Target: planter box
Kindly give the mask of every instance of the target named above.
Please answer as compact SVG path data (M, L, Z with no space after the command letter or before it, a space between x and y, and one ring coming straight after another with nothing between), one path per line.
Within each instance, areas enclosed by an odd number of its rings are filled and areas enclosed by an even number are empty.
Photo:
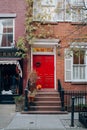
M24 101L20 102L16 102L15 105L15 111L17 112L21 112L24 108Z

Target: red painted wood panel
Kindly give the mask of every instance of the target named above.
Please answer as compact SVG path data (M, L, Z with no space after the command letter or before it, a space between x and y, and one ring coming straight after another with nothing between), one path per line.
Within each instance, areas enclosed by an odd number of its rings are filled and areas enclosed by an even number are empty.
M54 88L54 56L52 55L34 55L33 58L33 69L35 69L37 71L39 78L37 82L37 84L41 84L42 86L42 88Z

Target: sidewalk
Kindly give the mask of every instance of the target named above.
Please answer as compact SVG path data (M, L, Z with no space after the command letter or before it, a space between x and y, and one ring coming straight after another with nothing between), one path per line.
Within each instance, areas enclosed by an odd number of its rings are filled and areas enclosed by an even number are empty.
M74 127L70 127L71 123L71 113L67 114L61 114L63 115L56 114L58 115L51 114L53 115L47 114L24 114L18 113L20 112L15 113L15 109L14 106L10 106L8 104L8 107L6 106L6 110L8 109L8 111L8 115L6 111L7 117L4 112L2 114L2 118L0 114L0 128L4 128L5 129L0 129L1 130L85 130L87 129L83 127L78 121L78 113L75 113ZM1 104L0 106L0 112L1 110ZM2 110L2 111L5 110L5 108L3 109ZM3 107L5 107L4 104ZM13 110L11 111L9 111L9 110ZM12 109L10 108L12 107ZM4 113L4 117L3 114ZM2 125L3 124L5 125Z
M66 130L64 129L68 130L72 129L73 130L85 130L85 128L83 128L83 127L78 121L78 117L76 112L75 116L75 120L74 121L75 125L74 127L70 127L71 124L70 119L70 115L72 114L62 115L49 115L45 114L47 115L42 114L44 115L40 114L41 115L37 114L33 114L35 115L31 114L25 115L25 114L23 115L19 113L17 113L12 121L5 130Z
M15 105L7 105L3 104L2 106L0 103L0 130L3 128L7 127L12 120L16 114L15 111Z

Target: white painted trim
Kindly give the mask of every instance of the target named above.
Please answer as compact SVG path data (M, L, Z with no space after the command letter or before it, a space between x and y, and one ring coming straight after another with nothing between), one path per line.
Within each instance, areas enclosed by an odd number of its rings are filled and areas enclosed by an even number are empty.
M51 46L49 47L58 46L59 42L59 39L35 39L34 43L30 46L35 47L39 47L37 46L41 47L45 46L43 47L47 47Z
M14 44L15 44L15 19L13 19L13 42L14 42ZM15 45L14 46L15 46Z
M15 18L16 17L16 13L0 13L0 18Z
M54 89L56 90L57 89L56 82L56 47L54 47Z
M40 39L36 40L32 45L31 50L31 71L33 68L33 55L54 55L54 89L57 89L56 82L56 46L58 46L59 40L57 39L51 39L53 40L45 39L41 39L39 40ZM32 52L32 47L38 47L39 44L39 47L44 47L42 46L47 47L53 47L54 49L54 51L49 53L50 52L44 52L46 53L42 52Z

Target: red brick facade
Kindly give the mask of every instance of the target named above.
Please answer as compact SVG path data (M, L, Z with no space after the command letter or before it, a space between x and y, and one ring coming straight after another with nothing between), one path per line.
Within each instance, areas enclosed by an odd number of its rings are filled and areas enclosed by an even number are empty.
M80 39L85 37L86 32L87 28L87 26L75 24L70 23L66 22L62 23L59 23L53 26L55 27L54 31L55 29L55 35L58 35L61 42L61 46L60 51L61 55L59 57L57 54L57 59L56 63L57 69L56 67L57 71L57 79L60 79L62 83L62 86L67 90L74 90L79 91L83 90L86 91L87 89L87 83L73 83L65 82L64 79L65 81L64 75L65 71L64 60L64 49L68 47L72 39L75 39L80 38Z

